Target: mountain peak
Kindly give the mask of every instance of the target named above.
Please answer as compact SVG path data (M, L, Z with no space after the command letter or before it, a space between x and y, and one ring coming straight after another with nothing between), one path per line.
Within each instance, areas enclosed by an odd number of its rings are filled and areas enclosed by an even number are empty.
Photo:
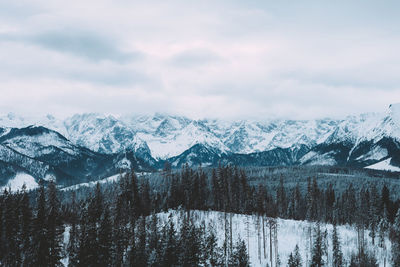
M394 120L392 121L400 125L400 103L397 103L389 105L389 116Z

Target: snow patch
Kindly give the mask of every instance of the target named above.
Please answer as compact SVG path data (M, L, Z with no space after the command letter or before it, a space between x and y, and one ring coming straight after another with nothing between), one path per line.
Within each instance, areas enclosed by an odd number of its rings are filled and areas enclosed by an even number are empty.
M100 180L84 183L82 183L67 187L61 189L61 191L77 190L78 189L82 187L94 187L97 183L101 184L108 183L112 183L117 181L120 179L121 175L125 175L123 174L117 174Z
M56 181L56 177L54 175L50 174L46 174L44 178L43 179L43 180L48 181Z
M369 166L365 167L365 168L378 170L382 170L393 171L400 172L400 168L392 165L390 163L392 158L389 158L384 160Z
M232 228L234 243L239 237L249 245L249 255L251 266L267 266L269 263L269 240L268 236L269 232L268 227L266 227L266 257L264 257L262 237L262 222L261 218L255 215L250 215L232 214ZM296 244L298 244L302 260L303 266L309 266L311 257L308 233L310 226L313 230L317 224L304 221L277 219L278 227L278 252L281 263L281 266L286 266L290 253L294 250ZM206 212L202 211L191 211L196 223L201 223L204 219L205 225L212 224L215 230L218 238L219 246L222 246L225 234L224 223L224 213L213 211ZM357 251L357 231L354 227L347 225L337 226L338 235L340 239L342 252L345 260L350 259L351 255ZM367 229L364 236L367 248L375 252L379 266L383 266L384 258L384 251L376 245L372 245L372 240ZM332 259L332 236L333 226L330 224L320 224L322 234L326 230L328 234L328 260L331 264ZM173 210L166 213L160 213L159 216L165 223L168 221L168 215L172 214L175 225L179 228L182 221L178 221L180 211ZM385 238L387 250L387 255L390 255L391 247L391 243L389 239ZM389 258L386 258L386 265L390 266ZM260 258L258 251L260 244Z
M117 168L119 169L128 170L126 169L131 169L131 162L125 157L117 163Z
M14 178L13 178L7 182L6 186L0 187L1 192L2 191L6 189L11 189L11 191L14 191L21 190L24 184L25 184L26 188L26 190L32 190L38 187L39 186L35 179L35 178L28 174L24 173L17 173Z
M331 153L328 153L321 155L313 151L312 151L304 155L300 160L301 164L316 165L323 165L332 166L336 164L336 161L331 157Z
M388 156L388 152L387 149L376 146L378 147L374 147L371 151L370 150L367 154L359 156L356 160L380 160Z

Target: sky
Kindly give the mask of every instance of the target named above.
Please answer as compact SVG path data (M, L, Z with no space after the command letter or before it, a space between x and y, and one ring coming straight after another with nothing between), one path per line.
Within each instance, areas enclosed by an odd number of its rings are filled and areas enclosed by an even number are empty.
M61 117L77 113L94 112L110 114L148 114L159 112L198 118L257 118L274 117L300 119L336 117L367 112L382 112L392 103L400 102L400 5L398 1L337 1L201 0L168 1L96 0L75 1L41 0L1 0L0 5L0 113L14 112L20 114L51 114Z

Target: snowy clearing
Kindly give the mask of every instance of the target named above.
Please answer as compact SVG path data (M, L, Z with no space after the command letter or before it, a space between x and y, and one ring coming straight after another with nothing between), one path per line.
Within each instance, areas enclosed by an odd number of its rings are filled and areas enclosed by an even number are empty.
M266 242L266 257L264 257L264 252L262 238L261 218L260 221L256 215L249 215L233 214L232 220L233 230L233 237L235 241L239 237L248 243L251 266L265 266L270 263L269 252L269 231L267 227L265 228ZM298 244L302 258L303 266L308 266L309 264L305 265L305 263L310 261L310 253L311 249L309 244L310 240L308 236L310 225L313 230L316 224L305 221L301 221L278 219L278 250L281 266L286 266L289 255L294 249L296 244ZM221 247L224 239L224 213L212 211L191 211L198 224L204 221L207 226L210 222L216 231L219 241ZM348 262L352 254L357 252L357 232L355 227L346 225L337 227L340 239L344 259ZM374 252L378 260L379 266L383 266L384 258L384 251L376 245L377 239L374 247L372 244L372 240L369 236L369 231L365 231L365 243L369 250ZM333 226L330 224L321 224L321 232L327 230L328 236L328 261L331 262L332 258L332 234ZM180 223L178 214L185 211L174 211L167 213L160 213L159 216L166 224L169 214L171 213L176 224L179 228ZM391 250L391 243L387 237L385 241L387 249L386 255L389 255ZM386 266L391 266L390 262L387 256L386 261ZM258 238L258 232L258 228L260 233L260 238ZM332 266L329 262L328 266ZM259 245L260 247L260 255L259 252Z
M32 190L38 187L39 186L35 179L35 178L28 174L24 173L17 173L14 178L8 181L8 182L5 186L1 187L0 188L1 191L10 189L13 191L21 190L24 184L25 184L26 188L26 190Z

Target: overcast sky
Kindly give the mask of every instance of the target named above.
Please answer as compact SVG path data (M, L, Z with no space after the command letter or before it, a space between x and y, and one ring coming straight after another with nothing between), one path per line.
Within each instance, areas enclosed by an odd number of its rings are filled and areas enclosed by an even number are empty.
M384 111L390 103L400 102L400 28L399 1L239 1L199 0L165 1L99 0L71 1L43 0L37 1L1 0L0 8L0 113L41 114L51 113L57 116L67 116L74 113L95 112L114 114L163 112L198 118L259 118L275 116L297 119L341 116L373 111Z

